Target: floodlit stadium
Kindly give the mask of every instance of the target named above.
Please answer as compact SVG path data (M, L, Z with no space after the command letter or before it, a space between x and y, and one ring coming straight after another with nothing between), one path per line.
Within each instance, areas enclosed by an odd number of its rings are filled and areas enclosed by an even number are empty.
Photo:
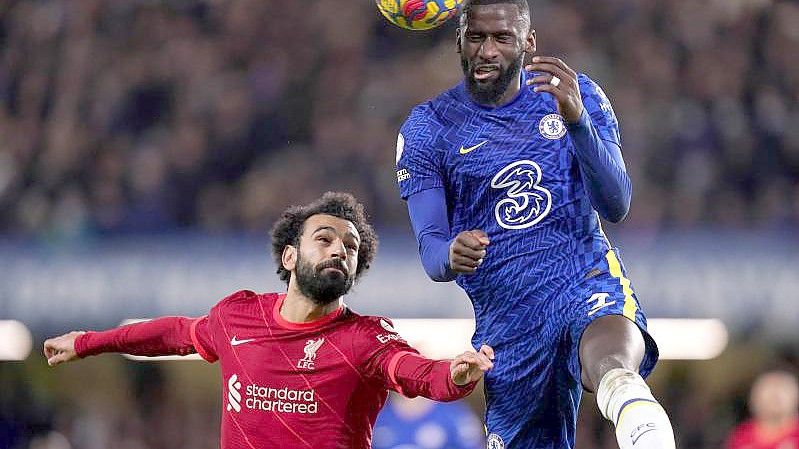
M288 206L309 203L327 191L349 191L363 204L380 240L370 269L342 299L356 313L390 318L377 324L375 345L393 345L400 337L431 359L450 359L466 351L476 351L474 309L466 292L454 282L433 282L398 183L412 182L418 172L401 164L411 151L411 137L396 138L411 109L459 83L465 78L455 40L459 18L446 19L438 4L457 9L460 2L437 0L433 6L414 1L339 1L205 0L121 1L13 0L0 6L0 449L207 449L220 447L220 421L249 407L264 413L312 414L329 406L314 390L223 375L191 325L192 354L151 357L109 353L50 368L43 353L44 340L75 330L103 330L165 316L201 317L234 291L283 292L269 231ZM799 4L789 0L651 0L579 1L530 0L531 20L536 33L536 55L554 55L601 86L608 99L596 107L617 117L622 151L633 194L628 214L619 224L603 220L601 229L624 262L608 260L628 315L634 291L661 356L647 383L672 422L676 446L683 449L799 448L799 297ZM392 393L378 416L370 442L373 449L515 448L487 431L484 380L464 399L443 405ZM585 393L579 403L574 448L619 448L612 424L599 413L596 394ZM491 203L489 217L510 233L545 224L553 189L533 162L538 217L518 226L509 212ZM306 374L323 360L330 336L320 334L290 362ZM567 125L556 115L532 124L532 137L553 142L567 134ZM454 146L457 157L482 157L492 146L476 139ZM390 24L405 14L420 24L412 31ZM531 332L512 344L535 346L543 336ZM492 188L523 185L497 175ZM230 345L244 348L252 341L237 333ZM591 314L614 302L598 296ZM425 13L442 21L423 31ZM487 246L484 269L491 266L492 245ZM547 311L558 320L566 309ZM491 80L493 65L479 75ZM567 85L560 77L543 84Z

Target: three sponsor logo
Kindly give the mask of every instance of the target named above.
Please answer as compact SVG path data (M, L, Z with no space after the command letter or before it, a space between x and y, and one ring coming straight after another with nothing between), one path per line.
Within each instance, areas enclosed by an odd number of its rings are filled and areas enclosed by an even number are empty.
M550 191L540 185L542 178L542 171L539 165L530 160L521 160L509 164L500 170L493 178L491 182L491 187L505 191L505 197L498 201L495 207L495 219L500 226L506 229L525 229L537 224L547 216L551 209L552 203L552 196Z

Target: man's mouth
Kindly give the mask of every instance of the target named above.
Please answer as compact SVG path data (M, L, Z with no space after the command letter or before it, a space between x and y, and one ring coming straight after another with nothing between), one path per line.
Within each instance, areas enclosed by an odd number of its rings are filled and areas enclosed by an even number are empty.
M500 71L500 66L497 64L482 64L476 66L473 72L473 76L475 80L482 81L498 78Z
M322 265L319 269L320 273L327 271L335 271L340 272L344 277L348 276L348 270L340 264L336 263L327 263Z

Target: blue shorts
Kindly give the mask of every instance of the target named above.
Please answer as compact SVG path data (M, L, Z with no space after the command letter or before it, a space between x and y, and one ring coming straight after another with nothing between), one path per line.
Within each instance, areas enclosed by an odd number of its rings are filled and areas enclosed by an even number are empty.
M598 265L589 270L582 279L546 301L529 338L519 339L497 348L494 368L485 377L486 400L487 404L486 419L489 449L562 449L573 448L577 414L582 392L579 346L581 335L592 321L605 315L622 315L636 323L641 330L646 344L646 353L639 369L642 376L646 376L654 369L658 356L657 346L647 331L645 317L616 252L612 249Z

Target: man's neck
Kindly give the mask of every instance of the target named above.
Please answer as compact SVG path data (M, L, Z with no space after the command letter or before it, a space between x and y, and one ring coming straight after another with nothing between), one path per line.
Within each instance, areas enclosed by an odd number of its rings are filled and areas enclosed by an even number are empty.
M319 305L306 296L301 293L294 285L290 285L280 311L281 317L290 322L299 323L315 321L333 312L341 306L342 299L340 298L326 305Z

